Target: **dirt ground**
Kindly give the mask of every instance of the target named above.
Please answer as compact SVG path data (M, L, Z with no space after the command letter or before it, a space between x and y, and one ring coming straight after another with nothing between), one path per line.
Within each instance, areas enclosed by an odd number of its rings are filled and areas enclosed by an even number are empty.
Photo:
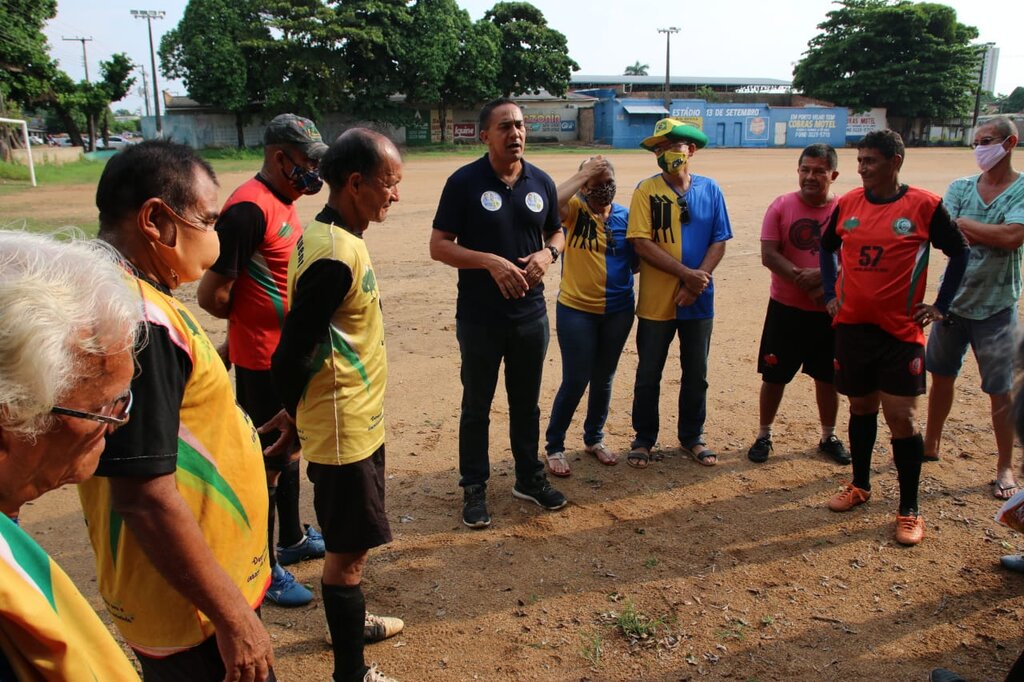
M759 264L759 229L764 210L774 196L795 189L796 150L709 150L694 156L694 171L716 178L725 192L735 235L716 274L717 318L712 342L707 438L720 455L719 466L706 469L680 455L672 436L678 378L677 351L669 357L662 395L664 461L644 470L602 466L582 451L579 412L568 437L572 478L556 481L572 504L553 514L513 498L505 396L500 387L492 413L491 529L472 532L460 523L461 492L457 486L458 352L454 331L455 271L430 260L426 246L437 199L445 178L468 158L411 158L388 222L372 225L366 236L382 290L391 370L388 396L388 505L395 541L371 554L364 585L370 610L405 618L405 633L367 649L367 659L401 680L922 680L938 664L962 671L972 680L1001 680L1021 645L1024 581L998 568L998 555L1021 549L1021 537L991 521L998 507L989 490L995 458L987 398L981 393L974 359L969 359L947 427L942 462L924 465L921 489L928 536L918 548L901 548L891 539L897 488L884 424L880 427L874 465L875 497L850 514L832 514L824 504L851 474L815 453L818 428L811 381L801 376L789 387L776 428L774 456L761 466L744 457L758 427L756 353L768 292L768 271ZM23 509L23 522L101 611L89 546L74 489L62 489ZM332 660L319 600L292 611L267 605L263 618L275 641L278 678L330 680ZM23 217L92 217L93 187L44 187L0 196L0 224ZM902 179L941 193L952 179L974 169L969 150L910 150ZM631 438L629 411L636 356L632 337L624 349L607 429L609 446L624 454ZM632 186L657 170L650 154L615 154L621 203L628 205ZM545 424L560 377L560 358L552 329L540 409ZM558 181L570 176L583 156L527 154ZM837 191L856 187L855 151L843 150ZM296 576L319 592L319 560L293 567ZM632 614L651 635L629 637L620 626ZM545 281L552 320L559 273L553 268ZM930 298L946 259L935 252L930 275ZM321 199L300 201L300 214L306 222L319 210ZM222 199L248 174L222 176ZM223 338L223 322L203 318L211 337ZM309 487L303 491L304 519L313 521ZM842 402L839 433L846 441L846 402Z

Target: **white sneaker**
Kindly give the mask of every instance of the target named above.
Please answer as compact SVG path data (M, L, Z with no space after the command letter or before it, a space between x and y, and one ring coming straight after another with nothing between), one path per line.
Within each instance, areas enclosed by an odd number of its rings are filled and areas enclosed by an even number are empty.
M363 682L398 682L397 679L386 676L377 668L377 664L373 663L370 667L366 674L364 675Z

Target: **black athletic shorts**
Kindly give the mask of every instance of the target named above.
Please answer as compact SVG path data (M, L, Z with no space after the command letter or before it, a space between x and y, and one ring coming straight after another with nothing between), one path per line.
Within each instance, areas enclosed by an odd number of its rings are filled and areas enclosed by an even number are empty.
M917 396L926 393L926 380L924 368L925 349L923 345L900 340L873 324L841 324L836 327L836 372L835 381L838 392L851 397L860 397L878 391L897 396Z
M788 384L802 366L804 373L818 381L832 383L834 378L834 333L831 316L822 311L809 311L786 305L773 299L769 299L758 355L758 370L765 382L776 384Z
M277 396L273 384L270 370L252 370L235 365L236 385L236 400L248 415L257 429L275 416L283 408ZM289 454L297 451L300 447L297 436L288 448L288 453L264 459L265 469L272 471L282 471L288 467ZM278 439L278 431L259 435L262 450L271 445ZM298 466L297 459L291 466Z
M314 509L328 552L341 553L361 552L391 542L392 537L385 509L385 448L383 444L369 457L351 464L331 465L308 462L307 475L314 487Z

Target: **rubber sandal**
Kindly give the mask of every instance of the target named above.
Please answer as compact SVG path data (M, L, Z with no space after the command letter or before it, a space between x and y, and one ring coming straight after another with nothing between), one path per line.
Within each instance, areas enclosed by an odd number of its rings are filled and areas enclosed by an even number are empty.
M592 455L602 464L608 466L613 466L619 463L618 457L607 448L603 442L599 442L585 447L585 452Z
M706 447L698 453L692 449L687 447L682 447L681 449L683 453L688 455L692 459L700 465L709 467L717 465L717 454L712 450Z
M1007 486L1000 484L996 478L989 482L992 489L992 494L995 499L1004 501L1009 499L1020 490L1020 484L1015 481L1015 482Z
M936 462L940 461L940 456L936 454L937 455L930 455L924 454L926 455L922 455L922 461L927 462Z
M631 449L627 456L627 464L633 468L644 469L648 467L651 460L651 453L649 448L639 447Z
M546 453L547 467L547 471L551 474L557 477L568 477L572 474L570 469L564 452ZM559 472L552 468L552 462L558 463L564 467L564 471Z

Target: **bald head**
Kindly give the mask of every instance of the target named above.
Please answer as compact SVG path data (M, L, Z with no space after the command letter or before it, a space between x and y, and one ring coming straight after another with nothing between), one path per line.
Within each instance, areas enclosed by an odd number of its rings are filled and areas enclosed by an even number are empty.
M401 156L393 142L383 134L366 128L351 128L339 136L330 146L320 163L320 175L334 192L343 188L352 174L358 173L364 176L373 176L387 158L401 162Z

